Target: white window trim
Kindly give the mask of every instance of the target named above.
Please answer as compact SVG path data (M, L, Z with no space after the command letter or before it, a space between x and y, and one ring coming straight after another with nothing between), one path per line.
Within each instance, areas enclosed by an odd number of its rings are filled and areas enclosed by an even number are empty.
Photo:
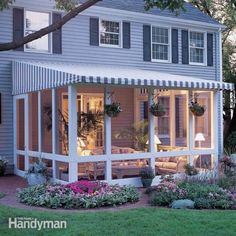
M188 44L189 50L189 64L192 65L196 65L207 66L207 32L205 31L199 30L195 30L189 29L188 32L188 42L189 46ZM191 57L190 56L190 48L191 50L190 41L190 32L203 33L204 37L204 48L196 47L193 48L198 48L203 49L203 63L193 62L190 61Z
M24 44L24 52L36 53L45 54L52 54L52 33L49 33L48 36L48 46L49 50L48 51L44 51L35 49L28 49L26 48L26 44ZM49 14L49 26L52 22L52 12L50 11L41 11L33 9L25 9L24 7L24 37L26 34L26 12L29 11L34 12L45 13Z
M99 45L100 47L117 48L123 48L123 26L122 21L109 19L105 18L99 18ZM120 30L119 34L117 33L113 33L119 35L119 45L117 45L105 44L101 43L101 31L102 21L109 21L117 23L119 23L119 32ZM111 33L112 35L112 32Z
M151 25L151 61L154 62L158 62L171 63L172 61L172 45L171 38L172 36L171 31L171 27L167 26L153 25ZM168 29L168 46L169 47L168 54L168 60L154 59L153 58L153 49L152 45L155 44L160 44L167 45L167 44L159 43L154 43L152 39L153 33L153 27L159 28Z

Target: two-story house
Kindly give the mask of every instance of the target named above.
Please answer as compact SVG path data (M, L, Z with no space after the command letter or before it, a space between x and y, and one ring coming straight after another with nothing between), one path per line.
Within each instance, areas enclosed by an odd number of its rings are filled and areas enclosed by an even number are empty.
M145 11L143 0L104 0L73 19L59 30L14 50L0 53L0 90L1 98L0 155L5 155L14 166L14 170L17 175L23 175L29 164L40 158L45 162L53 179L72 182L79 179L104 180L115 183L140 185L139 172L141 167L150 165L155 171L157 180L160 175L182 173L187 162L201 171L216 170L219 156L223 152L222 89L233 89L233 85L222 82L221 33L224 27L186 2L186 11L177 16L169 12L156 9ZM61 18L64 13L55 9L53 0L32 1L16 0L14 6L0 12L0 42L8 42L38 30ZM105 112L105 106L115 102L120 103L122 111L117 116L113 117ZM200 117L189 110L190 99L197 99L198 104L204 107L204 114ZM159 102L162 112L158 114L150 113L150 106Z

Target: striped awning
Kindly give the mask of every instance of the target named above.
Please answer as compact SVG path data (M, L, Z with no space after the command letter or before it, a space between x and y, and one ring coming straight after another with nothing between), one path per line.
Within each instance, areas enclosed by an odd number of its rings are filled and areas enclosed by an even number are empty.
M233 84L210 80L205 80L197 78L177 75L148 70L144 70L137 68L120 67L95 65L72 64L60 63L52 63L29 61L13 61L13 95L23 94L25 93L47 89L55 88L78 83L87 84L108 84L115 85L138 86L168 88L199 89L210 89L221 90L219 89L233 90L234 86Z

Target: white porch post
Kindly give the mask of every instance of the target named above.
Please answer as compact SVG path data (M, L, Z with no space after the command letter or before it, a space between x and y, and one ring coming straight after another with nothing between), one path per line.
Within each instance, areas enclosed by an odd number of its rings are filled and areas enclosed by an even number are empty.
M57 150L57 146L56 148L57 142L57 133L56 124L57 120L56 103L56 90L54 89L52 89L52 152L55 156ZM56 177L56 161L54 160L52 160L52 174L54 180Z
M109 117L106 113L105 115L105 121L104 119L105 125L105 153L107 157L106 164L106 180L107 182L111 182L112 180L112 169L111 154L112 156L111 150L112 152L111 143L111 117ZM110 87L106 87L104 93L104 101L105 105L107 105L111 104L112 100L111 96L111 92Z
M215 91L211 97L211 105L212 103L211 110L211 136L214 136L212 137L211 138L211 145L214 149L213 163L214 169L215 174L218 175L218 166L219 156L219 139L222 140L223 140L223 131L222 127L223 123L221 124L220 122L222 121L221 116L223 117L223 109L221 105L220 103L219 105L220 99L220 93L219 91ZM220 108L219 110L219 106L220 104ZM220 149L221 150L223 150L224 149ZM220 109L220 114L219 112Z
M77 155L77 113L76 104L77 94L77 90L75 85L70 85L68 88L68 97L69 117L69 182L73 182L78 180Z
M155 145L155 137L154 139L155 133L155 128L154 117L150 112L149 114L149 152L152 154L150 160L150 167L154 169L155 171L155 154L156 150ZM154 90L155 89L152 88L148 89L148 99L149 107L153 102L153 98Z
M42 112L41 107L41 93L39 90L38 95L38 152L41 153L42 151L42 128L41 113L42 113L41 110Z
M189 134L188 138L189 144L189 149L191 152L194 148L194 124L193 115L190 110L191 109L188 109L189 125ZM192 90L189 90L189 96L188 100L190 101L190 98L191 100L193 94ZM190 164L193 165L193 155L190 155L189 160Z
M24 124L25 141L25 148L24 146L25 154L25 170L28 170L29 166L29 104L28 93L25 97L24 104L24 117L25 115Z

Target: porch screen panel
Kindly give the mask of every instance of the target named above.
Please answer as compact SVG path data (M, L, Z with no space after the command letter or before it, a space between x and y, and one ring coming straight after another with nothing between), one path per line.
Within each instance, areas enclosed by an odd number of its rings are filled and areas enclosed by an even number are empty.
M77 101L76 105L77 113L77 123L78 127L77 134L77 155L81 156L103 155L105 150L104 141L105 132L104 131L104 88L93 86L79 86L77 89Z
M205 111L204 115L200 116L194 116L194 141L194 145L196 149L209 148L213 148L212 143L212 124L213 120L212 115L212 92L198 91L200 92L196 92L193 94L199 104L205 107Z
M42 152L48 153L52 153L52 91L50 90L43 90L41 93L41 112L42 130Z
M69 151L69 144L68 140L69 136L69 126L68 119L69 121L68 103L68 87L64 87L56 90L56 120L55 118L56 124L56 153L62 155L68 155Z
M112 154L127 154L144 152L148 152L148 112L147 106L148 97L148 93L142 93L140 89L126 88L114 88L112 91L113 95L112 98L112 102L119 102L121 106L122 112L119 113L117 117L111 118L112 142Z
M155 90L154 95L154 101L160 105L164 110L164 114L161 115L154 118L155 126L155 142L156 151L178 151L187 149L188 145L188 120L187 116L188 110L188 101L187 103L188 92L185 90Z
M178 93L174 96L175 100L174 99L175 105L174 103L175 115L175 146L178 147L187 147L187 131L188 133L187 124L188 124L187 117L188 106L187 99L187 93L183 91L181 91L178 95Z
M17 133L17 149L20 150L25 150L25 131L24 133L25 128L25 124L24 107L24 99L18 99L16 103L16 112L17 112L16 116L16 120L17 124L16 123Z
M31 93L28 98L29 98L29 136L29 150L34 151L38 151L38 93Z

